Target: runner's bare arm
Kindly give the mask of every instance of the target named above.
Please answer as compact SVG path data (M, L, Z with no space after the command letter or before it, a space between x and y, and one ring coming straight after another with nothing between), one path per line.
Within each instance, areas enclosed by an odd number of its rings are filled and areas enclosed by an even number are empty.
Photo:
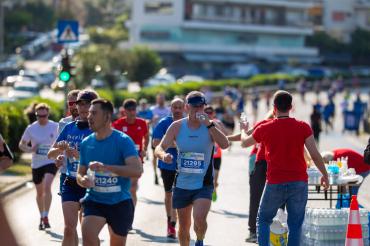
M249 134L249 137L245 131L242 131L241 134L241 146L244 148L246 148L255 144L256 142L256 141L251 134L250 136Z
M236 141L241 141L241 133L236 134L227 136L228 140L233 142Z
M28 141L22 140L19 143L19 147L22 151L27 153L31 153L35 151L35 148L34 148L30 146L28 146Z
M93 182L88 178L87 173L87 167L85 166L79 165L78 167L77 182L80 186L85 188L89 188L94 186Z
M219 145L221 149L225 149L229 147L230 144L226 136L216 127L211 127L210 129L209 127L209 132L213 141L214 141Z
M64 141L59 141L61 142L55 142L51 148L50 149L47 156L50 159L56 159L59 155L63 154L63 151L68 147L68 143Z

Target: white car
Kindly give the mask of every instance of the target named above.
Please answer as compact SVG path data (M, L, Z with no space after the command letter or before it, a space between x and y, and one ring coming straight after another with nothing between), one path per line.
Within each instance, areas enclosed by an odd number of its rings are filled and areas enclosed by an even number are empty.
M22 81L20 82L16 82L14 85L13 89L12 89L8 92L8 96L9 98L20 99L24 99L36 96L38 95L40 90L39 83L35 81Z
M176 81L179 83L194 82L204 82L204 79L202 77L195 75L185 75L183 76Z
M158 74L148 80L146 83L146 86L151 87L151 86L164 85L175 83L176 81L175 77L171 74Z

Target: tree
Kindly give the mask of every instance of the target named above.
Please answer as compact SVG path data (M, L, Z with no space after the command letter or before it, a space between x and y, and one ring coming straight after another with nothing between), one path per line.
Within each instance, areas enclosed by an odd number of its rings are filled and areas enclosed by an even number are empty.
M370 38L370 32L362 29L357 29L351 34L351 38L350 49L352 54L353 60L354 63L361 64L369 64L370 50L370 46L369 42Z
M129 59L126 59L126 65L128 74L128 78L132 81L138 81L143 86L144 81L158 72L162 65L161 59L157 53L147 47L137 46L132 49L130 53Z

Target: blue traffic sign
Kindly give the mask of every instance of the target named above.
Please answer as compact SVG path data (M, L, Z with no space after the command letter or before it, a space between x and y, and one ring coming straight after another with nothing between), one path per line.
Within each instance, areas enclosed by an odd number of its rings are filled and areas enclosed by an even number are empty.
M71 43L78 42L79 40L79 26L78 21L72 20L59 20L57 26L58 24L58 30L57 39L58 43L62 44L65 43Z

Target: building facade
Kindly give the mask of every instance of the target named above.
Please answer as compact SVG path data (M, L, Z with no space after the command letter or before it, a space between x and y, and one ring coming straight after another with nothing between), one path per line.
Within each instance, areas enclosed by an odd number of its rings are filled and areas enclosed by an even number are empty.
M240 63L246 62L251 58L262 58L270 60L280 60L295 59L299 61L306 61L316 60L318 53L317 49L305 47L305 36L313 34L313 26L309 19L308 12L313 5L304 1L294 0L232 0L226 1L216 0L133 0L132 18L129 24L130 34L129 46L138 45L147 45L161 54L168 57L172 54L176 54L189 61L227 62Z

